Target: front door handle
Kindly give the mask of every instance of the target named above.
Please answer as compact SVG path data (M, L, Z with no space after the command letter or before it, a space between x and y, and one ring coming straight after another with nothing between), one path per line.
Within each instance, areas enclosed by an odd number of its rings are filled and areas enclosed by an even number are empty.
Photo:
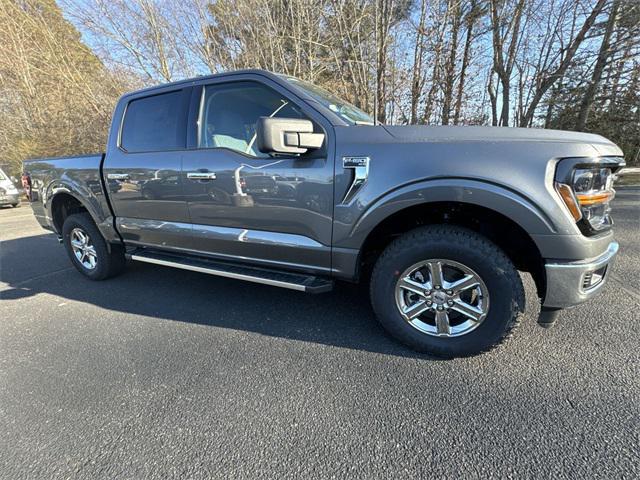
M216 173L210 172L189 172L187 173L187 177L188 179L197 180L209 180L216 179Z
M107 173L107 178L113 180L125 180L129 179L129 174L123 173L109 173L108 175Z

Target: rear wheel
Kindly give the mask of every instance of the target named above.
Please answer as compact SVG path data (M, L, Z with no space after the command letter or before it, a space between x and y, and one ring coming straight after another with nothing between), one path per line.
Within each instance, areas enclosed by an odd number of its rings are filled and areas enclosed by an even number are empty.
M524 291L520 277L513 264L499 248L484 237L472 231L456 226L440 225L420 228L406 234L391 243L377 261L371 280L371 296L372 304L380 322L391 335L415 350L445 357L467 356L485 351L502 342L508 335L517 322L519 314L524 310Z
M63 243L75 268L88 278L95 280L102 280L120 273L125 265L124 249L118 245L111 245L111 251L107 248L107 244L88 213L81 213L71 215L65 219L63 226Z

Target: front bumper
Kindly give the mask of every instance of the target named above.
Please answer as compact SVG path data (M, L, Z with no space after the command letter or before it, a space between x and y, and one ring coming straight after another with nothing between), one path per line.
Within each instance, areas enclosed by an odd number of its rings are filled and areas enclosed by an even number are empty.
M19 204L20 202L20 196L19 192L15 193L0 194L0 205L12 205Z
M587 301L599 293L606 282L619 247L616 241L610 243L605 252L594 259L562 263L558 262L549 262L545 264L546 276L546 292L542 307L553 309L570 307Z

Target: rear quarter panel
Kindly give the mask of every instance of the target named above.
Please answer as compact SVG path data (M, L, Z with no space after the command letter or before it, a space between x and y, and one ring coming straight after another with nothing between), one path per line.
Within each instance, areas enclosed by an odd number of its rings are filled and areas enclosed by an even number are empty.
M51 207L57 195L64 193L73 196L86 208L105 237L109 241L116 239L116 233L113 228L113 220L103 187L100 173L103 154L83 156L29 160L25 162L25 169L30 176L31 182L30 202L35 216L39 223L45 228L56 231L53 220Z

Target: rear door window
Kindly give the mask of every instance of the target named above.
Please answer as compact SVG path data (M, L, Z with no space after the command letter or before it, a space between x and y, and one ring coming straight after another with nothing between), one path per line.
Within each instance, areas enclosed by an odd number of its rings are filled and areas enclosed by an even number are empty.
M175 91L132 100L127 106L121 133L121 147L126 151L131 153L136 152L176 150L185 148L187 103L183 90Z

